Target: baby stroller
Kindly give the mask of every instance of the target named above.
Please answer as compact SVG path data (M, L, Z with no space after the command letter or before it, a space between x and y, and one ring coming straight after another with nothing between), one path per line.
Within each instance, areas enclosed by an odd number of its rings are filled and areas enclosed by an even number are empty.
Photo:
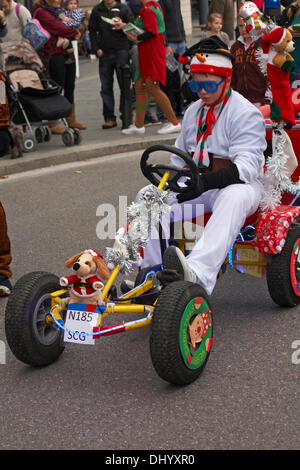
M24 131L24 151L29 152L34 151L39 143L49 141L51 137L50 122L61 120L66 129L62 136L63 143L67 146L75 145L80 143L80 136L79 131L69 128L65 118L71 114L72 106L68 100L61 93L61 88L53 81L44 77L44 66L39 56L27 40L0 43L0 68L6 79L6 86L11 118L13 124L22 126Z

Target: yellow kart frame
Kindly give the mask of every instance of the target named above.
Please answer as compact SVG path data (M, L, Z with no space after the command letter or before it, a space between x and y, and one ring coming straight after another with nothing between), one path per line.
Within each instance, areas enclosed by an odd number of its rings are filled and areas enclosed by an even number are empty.
M212 311L207 294L200 285L182 281L165 282L158 280L157 271L162 271L162 265L150 267L136 280L136 287L119 297L114 298L114 283L120 271L120 266L116 265L102 291L104 305L98 306L87 305L86 310L97 314L96 321L90 334L94 339L109 335L137 329L151 324L150 343L150 351L153 366L160 377L173 384L188 384L195 380L202 372L208 360L213 340L213 330ZM8 344L13 353L19 360L32 366L44 366L56 361L64 349L62 330L66 330L65 317L68 311L65 299L69 290L59 288L58 277L50 273L34 272L27 274L18 280L8 300L5 315L5 331ZM300 216L300 209L288 205L288 215L294 210L294 223L290 226L282 253L271 257L255 251L251 241L237 239L223 265L230 264L235 270L243 266L246 273L260 276L266 272L269 290L272 299L280 306L291 307L300 304L300 226L297 222ZM191 176L191 184L182 190L187 192L197 182L198 172L191 159L182 152L169 146L159 145L148 148L142 155L141 167L143 173L160 191L166 187L176 192L179 176ZM174 176L179 168L168 165L148 165L147 160L150 153L159 150L176 153L190 165L189 169L182 169ZM111 314L138 314L137 319L108 326L103 324L103 320ZM188 240L182 239L179 244L183 251ZM256 226L255 233L259 233Z

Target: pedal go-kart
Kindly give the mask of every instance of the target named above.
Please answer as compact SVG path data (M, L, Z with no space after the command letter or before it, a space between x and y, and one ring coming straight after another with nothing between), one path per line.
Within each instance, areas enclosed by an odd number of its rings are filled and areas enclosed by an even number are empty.
M66 306L65 300L69 290L60 288L57 275L45 272L31 272L18 280L8 300L5 317L5 328L8 345L16 358L32 366L46 366L59 358L68 342L83 344L94 344L96 339L150 325L150 353L154 368L160 377L170 383L180 385L189 384L199 377L207 363L213 341L213 314L208 296L200 285L184 281L162 282L162 265L140 270L135 278L135 287L118 297L115 281L122 266L116 264L102 292L105 305L91 305L73 304ZM260 277L266 273L270 296L279 306L294 307L300 302L300 226L298 222L300 215L300 207L283 205L267 213L254 215L246 223L224 261L220 275L228 265L241 272ZM150 188L163 193L192 191L197 182L198 172L195 164L187 154L171 146L156 145L145 150L141 159L141 170L151 183ZM175 153L185 161L185 168L164 164L150 164L149 155L161 151ZM137 314L137 319L109 326L102 322L109 314ZM180 186L179 179L184 176L189 179L189 186ZM184 251L187 239L176 240L178 244ZM154 202L150 200L149 207Z

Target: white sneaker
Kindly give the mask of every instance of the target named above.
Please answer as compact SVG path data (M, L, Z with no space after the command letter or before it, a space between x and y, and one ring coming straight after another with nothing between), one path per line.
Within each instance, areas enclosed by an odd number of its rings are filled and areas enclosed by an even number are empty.
M160 134L169 134L179 132L181 129L181 124L179 123L176 125L175 125L171 123L167 124L160 129L159 129L157 133Z
M169 246L165 251L163 257L163 265L164 269L169 270L175 270L178 274L182 276L183 280L195 283L197 283L197 277L193 270L189 266L184 255L180 249L174 246Z
M128 134L126 135L133 134L144 134L145 132L145 127L138 128L134 125L130 125L127 129L123 129L122 132L124 134Z

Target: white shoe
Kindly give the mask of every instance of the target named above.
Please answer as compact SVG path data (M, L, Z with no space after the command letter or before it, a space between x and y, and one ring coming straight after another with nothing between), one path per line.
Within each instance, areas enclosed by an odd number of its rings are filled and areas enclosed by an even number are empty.
M175 271L182 276L183 280L195 283L197 283L197 277L193 270L189 266L184 255L180 249L174 246L169 246L165 251L163 257L163 266L165 270L171 270Z
M179 132L181 129L181 124L179 123L176 125L175 125L171 123L167 124L160 129L159 129L157 133L160 134L169 134Z
M128 134L126 135L133 134L144 134L145 132L145 127L138 128L134 125L130 125L127 129L123 129L122 132L124 134Z

